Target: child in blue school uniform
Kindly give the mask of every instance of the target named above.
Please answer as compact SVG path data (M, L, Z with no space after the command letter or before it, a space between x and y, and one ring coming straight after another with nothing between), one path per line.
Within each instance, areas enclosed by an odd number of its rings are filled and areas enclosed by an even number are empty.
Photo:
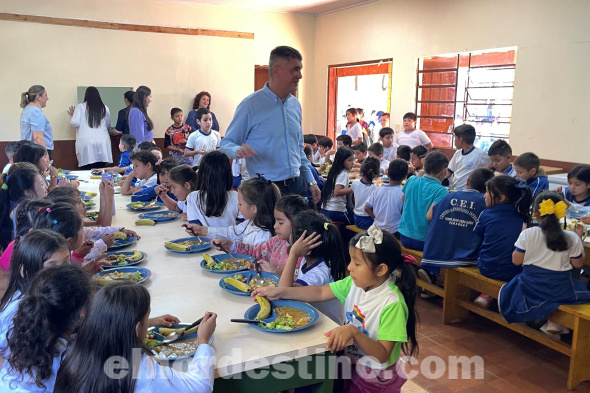
M287 287L272 288L266 287L255 290L252 295L266 296L272 301L279 299L291 299L303 301L325 301L337 298L344 306L345 324L325 334L328 338L327 347L332 353L343 350L352 362L351 379L345 381L344 393L356 393L377 391L400 392L407 378L404 374L400 357L401 350L410 357L419 349L416 339L416 315L414 306L416 289L415 276L410 265L404 262L399 242L392 234L381 230L373 224L368 231L357 235L351 239L349 246L351 261L348 266L349 276L341 280L321 286ZM347 346L352 339L353 345Z
M514 160L514 168L516 173L516 177L520 179L525 180L527 185L530 188L533 199L540 192L548 189L549 185L547 177L540 167L540 160L538 156L533 153L528 152L520 155Z
M512 253L514 245L522 230L530 224L530 217L531 193L525 182L506 175L501 175L493 178L486 183L485 203L488 208L482 212L476 225L474 231L482 240L477 264L482 275L499 280L508 281L521 272L521 266L517 266L512 263ZM487 309L494 299L485 294L481 294L476 300L476 304Z
M169 184L169 172L178 165L177 161L173 158L167 158L156 164L155 168L158 180L158 183L149 187L144 188L134 193L131 197L131 202L142 201L147 202L157 198L157 201L162 202L164 197L163 191L165 190L167 197L175 201L176 199L175 195L168 190Z
M590 206L590 167L579 165L568 172L567 178L568 180L568 185L565 189L564 195L566 200L574 204L585 206Z
M119 157L118 165L114 167L93 170L92 173L101 173L110 171L119 173L124 174L130 167L132 163L130 157L136 144L136 140L135 136L129 134L125 134L121 137L119 145L119 149L121 153Z
M493 142L488 151L488 155L491 161L492 170L494 170L496 175L508 175L516 178L516 172L513 166L510 161L512 154L512 150L510 146L506 141L500 139Z
M448 191L441 183L446 177L448 164L449 160L443 153L435 151L427 154L424 160L424 167L425 173L422 177L416 176L408 178L402 190L404 194L403 209L400 224L398 228L403 246L410 249L422 251L430 223L426 218L427 213L432 205L440 201L443 197L447 195Z
M279 283L279 287L326 285L345 277L346 263L340 234L337 227L333 225L327 217L312 210L308 210L298 213L293 220L290 241L291 245L288 258ZM342 304L335 299L330 301L314 303L312 305L340 325L343 323L343 311ZM297 263L301 259L298 270Z
M125 179L121 187L121 195L132 195L144 188L148 188L157 185L156 164L158 160L156 156L148 151L140 150L133 153L130 157L133 164L133 170ZM134 183L132 183L134 178L138 180Z
M548 316L562 304L578 304L590 302L590 293L583 283L572 277L572 267L581 268L584 261L584 249L581 237L582 232L563 231L559 220L563 218L567 207L561 195L555 192L542 192L536 197L533 208L533 213L540 226L525 229L518 237L512 257L514 265L523 266L522 272L501 288L498 297L499 308L506 321L510 323L534 321ZM570 330L550 320L540 328L543 332L559 338L558 334L566 334Z

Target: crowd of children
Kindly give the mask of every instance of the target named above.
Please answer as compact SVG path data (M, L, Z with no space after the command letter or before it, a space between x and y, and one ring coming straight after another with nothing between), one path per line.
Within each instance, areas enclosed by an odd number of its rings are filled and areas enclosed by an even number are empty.
M194 111L198 131L183 123L182 109L171 109L172 124L165 132L166 159L152 141L137 144L133 135L123 135L119 148L121 152L118 166L103 170L124 174L120 191L132 201L158 200L189 223L183 226L190 235L211 237L216 247L256 257L263 270L281 276L277 288L258 288L253 295L310 302L341 326L328 333L328 348L333 352L344 350L351 360L385 377L378 382L392 391L399 391L406 378L399 366L402 352L411 357L416 351L415 277L435 282L441 267L478 266L482 275L509 282L499 291L498 308L508 322L528 322L546 317L561 304L590 302L590 292L571 273L583 266L584 254L580 231L563 231L560 222L568 205L590 205L590 167L578 166L570 171L565 192L547 192L548 182L535 153L520 154L511 165L512 150L504 140L495 141L487 152L474 146L476 131L470 124L454 128L456 151L450 161L441 151L431 151L434 145L423 131L416 129L416 115L405 113L403 130L396 134L385 121L378 128L378 141L372 141L357 107L347 110L347 133L336 138L336 150L331 139L305 135L307 159L320 168L313 173L318 182L323 182L322 197L317 205L299 195L282 195L276 185L260 174L247 174L244 160L231 161L219 149L220 133L212 129L212 114L204 107ZM114 188L109 179L100 182L100 215L97 224L85 223L86 208L74 183L60 180L43 147L21 142L10 144L5 151L11 160L0 180L0 268L11 271L9 284L0 304L0 386L4 390L73 392L102 390L155 391L177 385L190 390L211 391L213 366L206 360L215 355L208 342L215 329L216 314L207 312L199 328L199 348L187 373L181 373L161 366L148 356L133 357L151 323L149 293L141 286L124 282L112 284L93 294L87 277L105 265L99 257L114 241L114 231L138 237L136 232L111 225ZM105 379L101 366L110 356L122 356L141 378ZM346 391L358 391L376 384L353 368L352 379L347 382ZM424 252L419 269L405 261L401 247ZM551 321L544 321L541 330L557 338L568 329ZM342 227L353 224L364 230L344 245ZM488 308L495 300L483 293L474 302ZM116 323L119 334L101 338L101 334L113 328L109 323ZM162 315L157 320L169 325L176 317ZM76 331L77 339L68 348L67 341ZM160 375L168 375L167 384L155 377Z

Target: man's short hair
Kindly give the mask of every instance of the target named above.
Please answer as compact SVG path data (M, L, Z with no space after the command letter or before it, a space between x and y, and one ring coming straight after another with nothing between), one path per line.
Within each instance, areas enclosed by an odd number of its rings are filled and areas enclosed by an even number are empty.
M512 155L512 150L510 146L505 140L500 139L493 142L488 151L488 155L490 156L497 155L504 157L508 157L508 156Z
M313 151L310 145L305 145L304 150L305 155L308 157L313 155Z
M486 188L485 183L489 180L494 177L494 173L490 170L486 168L478 168L473 170L469 176L469 184L471 189L474 189L483 194L486 192Z
M181 112L182 112L182 109L175 107L173 109L172 107L170 114L172 118L176 113Z
M405 161L410 161L411 157L411 147L407 145L399 145L397 149L397 156L398 156L402 159L407 160Z
M379 131L379 135L382 139L383 138L387 135L394 135L394 132L392 128L388 127L384 127Z
M336 139L337 141L341 141L345 146L350 147L352 146L352 139L349 135L343 134L344 135L339 135Z
M403 119L405 119L407 118L412 120L415 121L417 120L417 118L416 114L412 112L407 112L409 113L404 114Z
M360 142L353 146L352 149L354 151L359 151L363 153L367 151L367 147L366 143L362 142Z
M514 160L514 165L521 167L528 171L532 169L536 169L537 173L539 172L540 160L538 156L531 152L527 152L520 155Z
M459 137L463 139L467 144L471 145L474 143L476 136L476 131L474 127L472 125L468 124L462 124L461 126L455 127L453 132L456 137Z
M372 143L368 148L368 150L377 156L385 154L384 153L384 146L380 143Z
M196 113L196 117L200 122L201 120L203 115L211 113L207 108L199 108Z
M421 145L419 146L417 146L412 149L411 148L411 153L412 153L421 158L421 159L425 157L428 153L428 149Z
M390 180L399 181L405 179L407 175L408 171L408 165L406 161L402 159L394 159L389 163L387 176L388 176Z
M327 137L323 137L318 141L318 145L330 149L333 147L333 143L331 139Z
M426 156L423 162L425 174L437 174L448 167L449 160L444 154L438 151L430 151Z
M307 134L305 135L304 136L304 143L307 144L312 145L310 144L318 143L317 137L313 134Z
M302 62L302 56L299 51L291 47L287 46L278 46L272 50L270 54L269 63L269 73L272 79L272 69L273 67L279 59L287 59L285 60L296 59Z

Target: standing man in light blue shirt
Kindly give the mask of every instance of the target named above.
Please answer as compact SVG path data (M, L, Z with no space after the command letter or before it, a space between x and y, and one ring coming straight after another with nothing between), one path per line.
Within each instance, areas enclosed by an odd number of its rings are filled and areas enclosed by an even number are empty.
M305 196L308 188L311 192L313 201L317 203L320 199L321 193L311 171L311 163L305 158L302 127L302 112L300 102L292 95L297 89L299 81L302 77L302 56L296 49L286 46L279 46L271 51L269 63L270 81L261 89L247 97L240 103L220 145L220 149L231 158L246 158L246 165L249 173L253 176L257 173L264 174L266 178L273 181L281 191L282 195L295 194Z

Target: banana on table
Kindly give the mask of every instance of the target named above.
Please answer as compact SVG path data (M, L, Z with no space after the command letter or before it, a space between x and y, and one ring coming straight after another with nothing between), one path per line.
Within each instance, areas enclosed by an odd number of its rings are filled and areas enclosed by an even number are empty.
M148 225L152 226L156 224L157 223L153 220L149 219L139 219L135 221L136 226L137 225Z
M172 250L183 251L188 251L190 248L190 246L186 245L184 245L172 242L165 242L165 247Z

